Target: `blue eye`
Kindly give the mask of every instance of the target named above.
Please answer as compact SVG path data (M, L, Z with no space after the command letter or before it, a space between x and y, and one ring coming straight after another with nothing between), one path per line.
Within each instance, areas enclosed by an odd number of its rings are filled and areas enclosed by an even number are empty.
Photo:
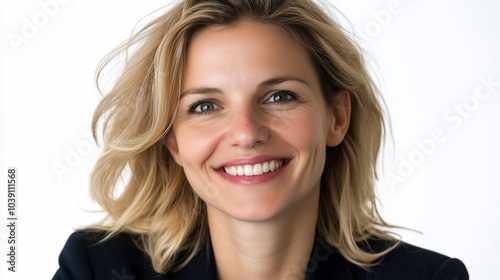
M219 106L212 102L208 101L201 101L194 103L190 108L189 113L202 114L208 113L215 110L219 109Z
M296 99L296 95L290 92L286 91L275 91L266 101L266 103L277 103L288 102Z

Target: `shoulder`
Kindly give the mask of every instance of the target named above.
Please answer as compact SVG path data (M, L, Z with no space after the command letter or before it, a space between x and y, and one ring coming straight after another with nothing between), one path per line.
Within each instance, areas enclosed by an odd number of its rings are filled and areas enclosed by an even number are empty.
M352 263L342 256L338 249L326 243L322 238L318 236L308 266L306 279L323 280L334 279L383 280L387 279L410 280L468 280L469 278L467 270L465 266L460 260L446 256L442 254L403 242L379 259L376 264L367 269L365 269ZM384 240L380 239L370 239L365 243L360 245L367 251L375 253L379 253L391 247L395 241Z
M372 279L430 279L428 280L454 279L458 280L469 279L468 273L464 264L459 260L455 258L451 258L442 254L406 243L402 243L382 258L380 264L373 267L370 274L379 276ZM375 248L380 248L388 242L379 241L371 241Z
M151 266L150 260L146 253L141 250L137 244L138 237L134 235L125 233L121 233L105 240L106 233L102 231L88 230L75 232L69 237L59 257L59 263L60 267L53 279L137 279L161 279L161 276L155 273Z

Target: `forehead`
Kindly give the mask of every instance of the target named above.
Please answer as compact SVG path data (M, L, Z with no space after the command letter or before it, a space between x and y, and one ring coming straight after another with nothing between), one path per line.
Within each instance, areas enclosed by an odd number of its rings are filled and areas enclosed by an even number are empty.
M230 26L215 26L204 29L195 36L188 47L183 84L189 84L201 78L205 79L218 73L222 75L246 75L258 79L266 79L270 75L282 75L299 76L309 79L315 79L316 74L308 55L300 43L286 31L272 25L246 21Z
M269 23L262 23L250 20L245 20L229 25L214 25L203 28L194 35L192 41L199 40L210 40L214 41L221 40L228 34L232 40L238 40L249 36L256 35L262 39L266 39L270 36L274 38L279 37L287 38L292 41L294 40L285 29L276 25Z

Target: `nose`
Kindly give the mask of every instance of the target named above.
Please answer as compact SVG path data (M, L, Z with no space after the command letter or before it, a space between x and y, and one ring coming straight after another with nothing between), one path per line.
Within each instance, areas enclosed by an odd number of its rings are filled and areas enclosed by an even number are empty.
M269 128L264 116L256 109L250 108L235 111L230 117L229 123L227 127L227 131L226 138L229 145L234 146L248 148L253 148L266 143L270 139L271 135Z

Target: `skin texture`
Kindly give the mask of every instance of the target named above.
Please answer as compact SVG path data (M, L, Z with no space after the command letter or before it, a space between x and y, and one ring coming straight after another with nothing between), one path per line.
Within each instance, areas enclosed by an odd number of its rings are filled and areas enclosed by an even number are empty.
M307 54L299 43L282 31L272 26L250 22L242 22L230 27L209 27L194 37L188 49L180 102L172 130L166 137L164 142L178 164L182 166L193 189L207 204L209 227L220 279L281 279L286 277L287 271L305 266L313 245L319 197L320 179L325 161L326 147L338 145L342 141L349 124L350 102L348 94L342 93L337 106L328 105L323 98L317 74ZM256 176L232 176L225 173L222 167L260 163L271 160L282 160L285 164L276 171Z

